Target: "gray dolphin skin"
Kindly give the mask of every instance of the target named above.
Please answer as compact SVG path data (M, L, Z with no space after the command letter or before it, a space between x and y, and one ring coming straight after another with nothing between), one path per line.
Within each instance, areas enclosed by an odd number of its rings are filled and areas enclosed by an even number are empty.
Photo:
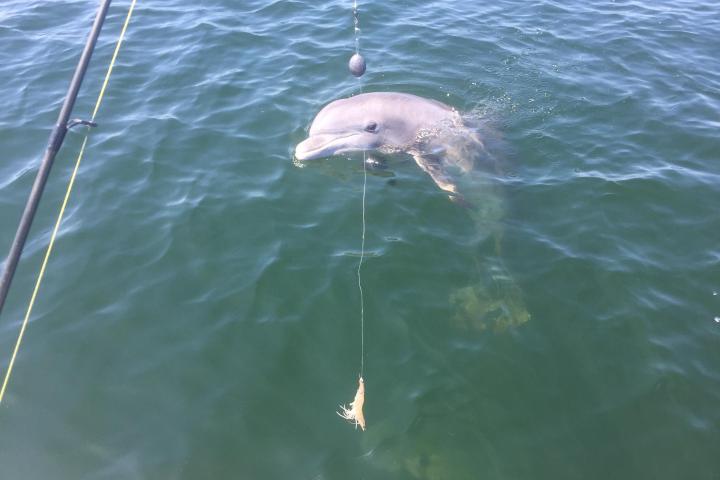
M301 162L344 153L363 151L376 151L389 154L402 152L412 155L420 168L430 175L434 182L452 198L458 195L457 187L447 173L447 158L453 158L450 151L454 142L450 139L458 137L458 132L464 130L461 117L456 110L440 102L405 93L387 92L373 92L337 100L326 105L317 115L310 126L308 138L296 146L295 158ZM473 166L455 162L454 166L458 166L465 172ZM462 131L465 139L473 137Z

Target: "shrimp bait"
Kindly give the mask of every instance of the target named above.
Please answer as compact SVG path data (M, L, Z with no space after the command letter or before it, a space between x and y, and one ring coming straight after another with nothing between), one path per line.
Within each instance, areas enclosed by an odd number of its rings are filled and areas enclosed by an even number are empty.
M360 376L358 388L353 401L349 404L349 408L343 405L339 405L341 410L337 412L339 416L355 424L357 429L358 424L364 432L365 428L365 421L362 409L363 409L365 391L363 378Z

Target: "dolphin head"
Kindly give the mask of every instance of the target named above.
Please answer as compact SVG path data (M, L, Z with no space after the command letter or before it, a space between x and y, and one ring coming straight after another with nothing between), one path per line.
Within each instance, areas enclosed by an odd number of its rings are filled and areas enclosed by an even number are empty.
M377 149L385 143L386 127L382 117L374 116L364 108L355 108L346 106L344 100L339 100L328 105L320 111L314 120L310 128L308 138L297 145L295 151L295 156L297 160L303 161L316 159L344 153Z
M303 161L316 159L344 153L376 149L383 145L383 127L375 120L359 118L333 118L332 122L324 121L331 117L327 115L323 116L321 111L310 129L308 138L297 145L295 151L295 156L297 160ZM317 126L319 119L322 126Z
M406 150L415 142L419 130L451 118L454 113L452 109L440 103L408 94L389 92L373 92L337 100L326 105L317 115L310 126L308 138L297 145L295 152L296 159L300 161L316 159L349 152L378 150L391 151Z

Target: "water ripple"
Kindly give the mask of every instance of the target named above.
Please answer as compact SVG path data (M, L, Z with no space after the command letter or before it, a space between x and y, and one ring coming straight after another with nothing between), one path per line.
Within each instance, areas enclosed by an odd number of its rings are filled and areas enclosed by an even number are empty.
M350 1L213 0L196 4L174 0L138 6L89 144L21 355L2 422L11 442L0 440L0 465L16 478L196 478L201 477L302 478L551 478L710 477L718 471L714 436L720 388L718 268L720 79L718 9L695 1L531 2L474 3L460 0L360 2L360 47L369 67L361 82L347 74L347 59L354 49ZM333 417L337 403L351 399L359 356L359 302L356 273L359 248L363 170L357 155L295 167L291 154L323 104L361 91L405 91L447 102L482 126L501 168L476 191L503 204L504 212L484 233L407 158L391 159L391 176L368 175L366 259L364 266L368 432L361 436ZM92 18L94 6L85 0L50 2L7 0L0 9L0 75L5 103L0 115L0 248L8 247ZM82 135L70 133L55 165L8 304L0 321L0 352L11 349ZM523 327L498 332L456 324L450 299L458 290L490 277L499 261L508 269L532 317ZM84 118L91 110L128 3L114 2L73 114ZM481 293L474 308L498 311Z

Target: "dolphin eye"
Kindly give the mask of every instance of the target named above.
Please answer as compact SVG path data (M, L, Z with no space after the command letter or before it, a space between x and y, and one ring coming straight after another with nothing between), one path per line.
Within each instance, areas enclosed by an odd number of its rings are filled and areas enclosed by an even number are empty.
M377 123L373 121L369 121L365 127L365 131L372 133L375 133L377 130Z

